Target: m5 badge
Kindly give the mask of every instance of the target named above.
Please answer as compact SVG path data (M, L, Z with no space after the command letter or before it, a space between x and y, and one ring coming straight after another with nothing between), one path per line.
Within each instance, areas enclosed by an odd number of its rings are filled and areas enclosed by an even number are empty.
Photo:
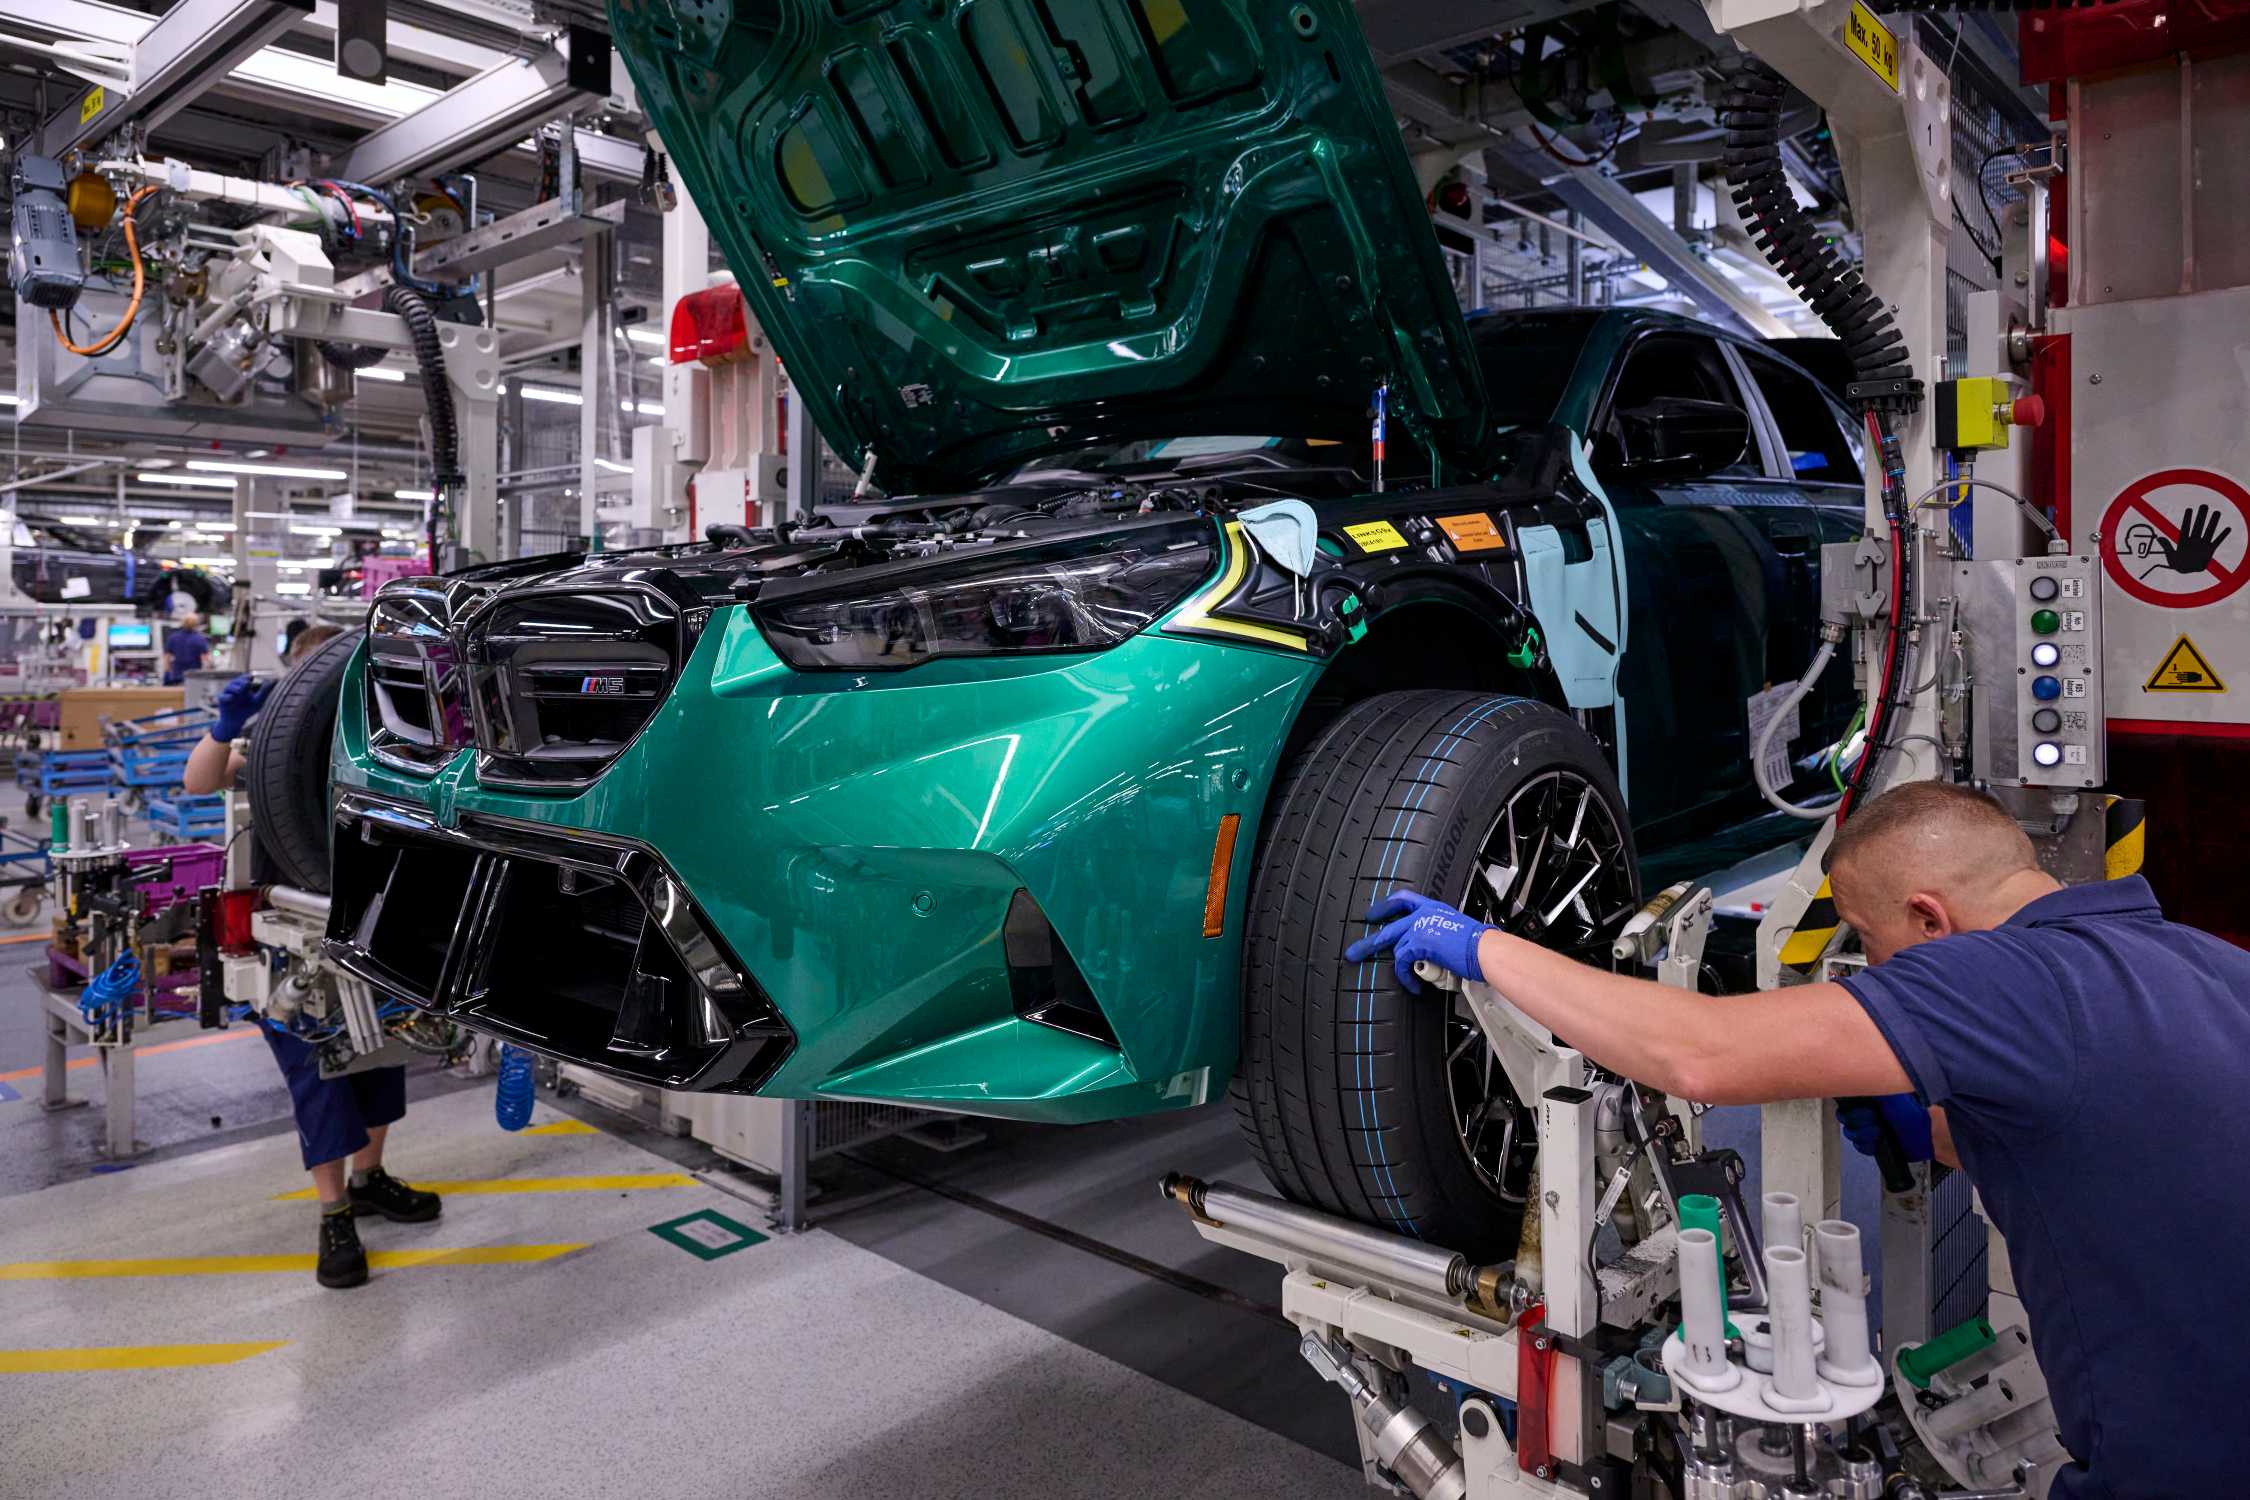
M623 675L589 675L582 678L580 690L582 696L623 696L626 691L626 681Z

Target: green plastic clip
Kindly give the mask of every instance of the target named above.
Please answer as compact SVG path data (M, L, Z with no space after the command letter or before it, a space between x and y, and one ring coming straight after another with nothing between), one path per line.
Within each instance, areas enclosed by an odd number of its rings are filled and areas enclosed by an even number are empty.
M1726 1241L1722 1229L1719 1201L1713 1196L1704 1194L1685 1194L1678 1199L1678 1228L1682 1231L1701 1228L1711 1232L1721 1251L1718 1268L1719 1303L1728 1338L1739 1337L1739 1331L1726 1316L1727 1306L1727 1287L1724 1257Z
M1536 626L1527 629L1524 635L1517 645L1507 653L1507 661L1517 669L1529 670L1536 666L1543 653L1543 644Z
M1996 1332L1984 1317L1974 1317L1922 1343L1901 1351L1897 1360L1898 1371L1918 1390L1926 1390L1933 1376L1996 1343Z

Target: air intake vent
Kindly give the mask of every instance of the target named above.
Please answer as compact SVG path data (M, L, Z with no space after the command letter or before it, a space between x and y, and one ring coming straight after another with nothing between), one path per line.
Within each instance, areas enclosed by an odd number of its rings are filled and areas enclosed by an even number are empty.
M395 768L422 773L434 772L472 740L466 710L467 681L463 656L448 626L459 601L456 588L431 579L401 581L388 586L370 609L365 691L371 754Z
M465 631L482 781L546 789L583 786L605 769L646 726L670 690L689 646L690 626L670 602L648 592L622 591L507 595L478 615Z

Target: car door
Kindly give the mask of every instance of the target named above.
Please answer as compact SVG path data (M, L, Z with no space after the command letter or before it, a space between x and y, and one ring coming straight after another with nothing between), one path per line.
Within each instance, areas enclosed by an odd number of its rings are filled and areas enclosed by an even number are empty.
M1769 647L1769 669L1775 682L1795 679L1810 659L1818 626L1820 546L1857 539L1864 529L1865 506L1863 472L1867 448L1861 428L1818 383L1798 367L1749 344L1729 344L1729 354L1737 360L1764 412L1768 436L1768 477L1747 487L1762 497L1758 513L1784 562L1788 599L1776 612ZM1846 731L1859 699L1846 664L1839 662L1816 688L1801 709L1800 749L1832 743Z
M1817 529L1803 513L1803 500L1773 479L1761 410L1722 341L1710 334L1667 325L1645 331L1622 347L1594 412L1589 436L1596 470L1617 512L1627 564L1629 633L1623 669L1630 809L1646 856L1735 821L1754 810L1755 789L1749 766L1748 700L1777 679L1776 665L1791 660L1800 672L1811 651L1792 657L1781 641L1794 633L1798 584L1782 547L1803 545L1817 562ZM1691 479L1642 482L1620 466L1624 433L1619 414L1665 396L1730 403L1750 415L1753 439L1739 462Z

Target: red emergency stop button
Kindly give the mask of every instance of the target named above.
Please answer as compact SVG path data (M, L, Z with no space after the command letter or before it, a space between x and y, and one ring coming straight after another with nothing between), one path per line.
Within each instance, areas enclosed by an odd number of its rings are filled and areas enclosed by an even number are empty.
M2035 395L2027 395L2014 400L2010 407L2009 420L2012 425L2029 428L2041 425L2046 417L2046 405L2042 397Z

